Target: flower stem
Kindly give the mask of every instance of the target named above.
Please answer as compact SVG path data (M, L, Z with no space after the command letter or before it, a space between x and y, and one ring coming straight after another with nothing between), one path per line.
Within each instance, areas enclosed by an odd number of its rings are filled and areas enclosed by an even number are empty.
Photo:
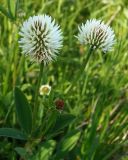
M39 106L38 107L39 103L38 99L39 89L40 85L43 72L44 65L42 62L40 65L40 68L38 80L35 92L34 104L33 117L33 127L35 127L37 118L37 116L38 112L37 114L38 110Z
M92 47L90 47L88 51L87 56L84 62L83 63L83 64L77 77L76 83L77 81L78 83L78 79L79 81L81 77L82 76L84 71L85 71L86 68L88 63L93 51Z
M83 69L85 70L89 60L91 56L93 51L92 47L90 47L88 51L87 56L84 63L83 67L85 67Z
M70 88L69 87L69 91L75 84L76 86L76 84L80 79L83 74L83 72L84 72L86 68L90 58L93 52L93 50L91 46L88 51L87 56L84 62L79 71L78 76L74 79Z

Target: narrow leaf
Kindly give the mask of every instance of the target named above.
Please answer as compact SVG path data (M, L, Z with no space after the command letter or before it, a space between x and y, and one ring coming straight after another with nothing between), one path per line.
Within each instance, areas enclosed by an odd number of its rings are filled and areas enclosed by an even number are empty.
M48 140L48 141L40 145L38 150L37 150L35 155L30 159L33 160L40 160L38 159L43 160L49 160L51 157L53 151L55 147L56 143L54 140Z
M14 0L11 2L9 1L11 0L7 0L8 7L8 11L11 17L13 18L12 9L11 7L14 2Z
M60 142L58 146L58 150L56 154L56 158L54 159L60 159L64 157L65 157L65 155L69 153L76 145L79 139L80 135L80 131L76 130L74 130L70 132L65 136L63 138Z
M54 132L56 132L64 128L70 124L71 124L71 123L76 117L74 115L70 114L64 114L66 113L62 114L59 114L56 121L54 128L53 127Z
M22 132L16 129L10 128L0 128L0 136L10 137L13 138L22 140L26 140L27 138L27 136Z
M64 113L62 114L58 114L56 120L54 127L52 128L47 137L51 137L55 135L59 132L64 128L66 127L74 121L76 117L75 116L71 114Z
M1 11L3 15L4 13L4 15L12 20L13 20L13 18L1 4L0 6L0 13Z
M15 12L15 18L17 18L17 14L19 5L19 0L16 1Z
M19 122L23 130L28 134L30 134L32 129L32 114L30 106L25 96L20 89L16 87L14 92L15 96L16 110Z
M28 157L28 153L27 152L24 148L20 147L16 147L15 150L21 157L25 159L26 158Z

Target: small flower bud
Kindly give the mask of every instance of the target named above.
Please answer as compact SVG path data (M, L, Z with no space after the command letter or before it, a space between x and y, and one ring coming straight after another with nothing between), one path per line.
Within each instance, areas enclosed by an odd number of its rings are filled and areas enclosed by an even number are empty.
M64 106L64 101L62 99L59 99L55 100L56 109L61 110L63 110Z

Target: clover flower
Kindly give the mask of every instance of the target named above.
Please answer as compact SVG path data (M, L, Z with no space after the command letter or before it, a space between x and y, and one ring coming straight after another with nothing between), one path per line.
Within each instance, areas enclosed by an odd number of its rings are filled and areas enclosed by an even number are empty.
M39 90L41 96L42 95L49 95L51 90L51 86L50 86L46 84L47 85L42 85Z
M80 43L82 44L89 45L94 49L101 48L102 51L105 52L106 52L112 49L112 47L115 42L115 36L114 32L110 27L100 20L93 19L91 20L86 20L88 21L84 24L82 24L79 28L78 26L79 32L77 37Z
M29 18L29 19L24 22L19 33L19 34L21 37L19 41L20 46L22 49L22 53L26 55L29 55L32 59L32 61L36 61L40 63L43 62L45 64L57 58L58 51L62 46L62 33L59 25L55 24L55 20L50 17L51 16L45 15L37 15L39 16L34 16Z
M64 100L60 99L56 99L55 102L56 109L61 110L65 109L64 108Z

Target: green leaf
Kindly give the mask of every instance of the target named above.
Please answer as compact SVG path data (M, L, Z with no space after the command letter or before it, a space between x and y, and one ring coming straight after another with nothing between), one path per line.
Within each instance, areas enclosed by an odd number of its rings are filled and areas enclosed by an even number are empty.
M70 151L74 148L78 141L80 136L80 131L76 130L74 130L70 132L64 137L63 138L58 146L58 150L56 156L57 156L56 159L59 159L63 157L68 153L70 152L68 151Z
M27 138L27 136L22 132L16 129L10 128L0 128L0 136L10 137L13 138L22 140L26 140Z
M121 147L125 147L124 148L127 147L127 143L127 142L124 143L123 141L123 143L116 145L109 153L105 155L106 156L101 158L104 160L109 160L114 153L118 151ZM125 146L125 145L126 145L126 146Z
M17 14L19 5L19 1L21 0L16 0L15 9L15 18L17 18Z
M57 119L53 128L50 133L50 136L57 134L59 131L66 127L74 121L76 117L74 115L65 113L61 113L63 114L58 114L57 117Z
M56 122L56 119L58 115L58 112L56 110L54 111L49 112L47 117L45 118L48 118L43 120L47 123L45 123L45 128L43 128L43 133L46 134L48 134L46 133L50 130L51 131L54 126ZM53 133L52 131L51 133Z
M13 6L14 2L16 0L11 1L13 2L11 4L10 0L7 0L8 7L8 11L12 18L13 18L12 7L12 5L14 8L14 4Z
M28 153L27 152L24 148L20 147L16 147L15 150L21 157L25 159L26 158L28 157Z
M74 115L70 114L63 113L65 114L59 114L58 116L54 127L53 130L57 132L58 131L64 128L70 124L71 124L71 123L76 117Z
M11 19L14 19L12 17L2 5L0 5L0 12L1 12L7 17Z
M36 151L36 155L33 156L31 160L49 160L49 158L50 158L55 147L56 143L54 140L50 140L46 142L41 145L40 146L38 150Z
M19 2L19 0L12 0L14 1L10 0L7 0L8 8L9 13L13 19L15 19L17 15L18 6Z
M14 92L15 96L16 110L19 122L23 130L28 134L30 134L32 129L32 112L29 104L25 96L20 89L16 87Z

